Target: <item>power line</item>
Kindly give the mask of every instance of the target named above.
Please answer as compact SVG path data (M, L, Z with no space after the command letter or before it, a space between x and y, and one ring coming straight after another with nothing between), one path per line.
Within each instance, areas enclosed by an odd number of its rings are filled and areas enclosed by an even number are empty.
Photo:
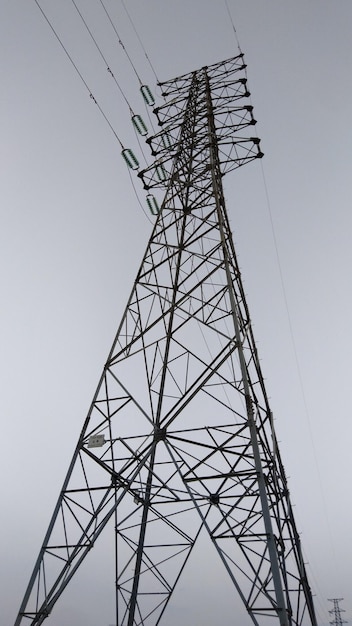
M125 4L124 0L121 0L124 9L132 26L132 27L139 42L146 58L150 66L155 78L157 83L159 83L159 80L153 65L151 62L144 45L134 23L130 14ZM156 131L147 105L145 101L145 107L150 124L152 129L155 135Z
M237 33L232 16L232 15L229 8L227 0L224 0L224 1L229 17L237 44L239 52L242 54L241 45L240 47L239 39Z
M143 85L142 81L134 63L133 62L119 34L110 14L107 9L103 1L104 0L99 0L100 3L113 29L118 41L122 48L138 80L143 97L145 102L145 97L142 90L146 88L146 85ZM151 118L147 106L146 109L149 121L154 132L153 122ZM133 27L135 32L138 38L147 58L148 58L144 47L134 26ZM128 13L127 9L124 7L129 18L133 24L132 20ZM132 107L129 105L131 113L133 113ZM108 69L114 78L114 77L109 67ZM105 57L103 57L106 64L107 64ZM124 95L126 101L127 103L127 99ZM154 69L153 70L156 77ZM121 87L119 87L121 91Z
M149 64L157 82L159 84L159 80L153 65L147 53L143 43L141 39L130 14L125 4L124 0L121 0L124 9L128 17L134 31L139 42L141 46L145 56Z
M109 64L101 49L96 40L84 17L81 12L76 3L75 0L71 0L77 12L86 28L86 29L90 36L94 44L105 64L108 72L111 76L130 110L133 114L133 110L122 88L118 82L114 74L111 69Z
M103 110L95 97L92 92L83 76L74 61L52 24L37 0L34 0L35 3L55 36L75 70L81 80L86 88L88 92L90 97L94 102L97 106L99 110L119 143L121 148L124 149L124 145L123 144Z
M147 131L143 132L138 127L141 121L140 116L136 116L132 106L129 101L125 93L111 69L110 65L96 39L85 18L84 17L75 0L71 0L74 7L85 27L97 50L105 65L108 72L111 76L130 110L131 117L136 130L141 134L146 134ZM117 37L119 42L123 49L139 81L141 88L144 87L135 66L132 61L128 53L126 48L119 35L110 15L107 10L102 0L100 0L100 3ZM126 7L124 7L127 14L133 26L134 30L147 58L149 58L147 54ZM149 113L148 106L146 109L149 121L154 132L153 122ZM137 136L137 138L139 145L145 159L143 151ZM141 126L144 126L143 121ZM155 76L156 76L155 72L153 69ZM145 104L145 98L143 98ZM137 120L138 117L140 121Z
M125 101L129 109L138 144L142 154L146 163L148 163L144 153L144 151L139 138L140 134L146 135L147 131L143 121L142 121L140 116L136 115L126 95L121 86L117 80L102 50L87 23L75 0L71 0L78 14L84 25L96 48L105 65L108 72L111 76ZM144 126L144 130L140 128L140 125ZM152 126L152 123L148 114L149 119Z
M115 33L119 43L121 46L129 61L132 68L133 69L140 84L142 87L142 82L136 69L136 68L121 39L110 15L103 1L104 0L99 0L100 3Z
M315 446L310 417L303 379L293 327L287 295L285 283L279 251L274 223L266 178L263 163L261 159L261 168L264 190L269 218L280 280L281 288L287 316L289 331L297 374L303 403L304 411L307 423L315 464L319 484L319 488L325 515L325 520L329 538L331 550L333 557L335 569L337 572L336 557L332 533L329 518L327 512L327 508L319 466L317 454ZM224 0L239 51L242 53L237 33L229 7L228 0ZM248 78L246 65L244 69L246 78ZM257 132L255 128L254 134L257 136ZM316 585L316 590L321 594ZM312 573L313 569L311 565Z
M34 0L36 4L43 16L65 53L88 92L90 97L94 102L103 116L120 145L124 159L129 167L128 169L130 178L134 192L141 207L148 220L151 221L140 200L134 183L133 182L130 170L131 166L135 170L135 164L131 165L131 160L138 165L138 161L136 161L132 151L125 149L123 144L100 105L90 89L88 84L80 71L48 17L40 5L38 0ZM87 23L74 0L71 0L76 10L83 22L97 49L100 55L106 64L108 72L110 73L124 98L130 110L131 114L133 114L133 110L128 101L122 89L116 80L103 53L96 40ZM136 129L136 124L134 124L138 143L144 157L145 159L144 153L139 140ZM133 115L132 120L140 116Z

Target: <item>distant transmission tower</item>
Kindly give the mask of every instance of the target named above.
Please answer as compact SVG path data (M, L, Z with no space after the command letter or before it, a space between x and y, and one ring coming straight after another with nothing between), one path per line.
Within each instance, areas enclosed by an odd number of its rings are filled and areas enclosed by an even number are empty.
M329 610L329 613L333 615L334 619L328 623L334 626L340 626L345 623L349 623L347 621L342 619L341 614L341 613L345 611L339 607L339 603L344 599L342 598L336 598L332 599L329 599L329 601L333 602L333 609Z
M148 140L156 161L140 174L147 190L163 185L166 191L133 288L86 419L15 624L42 624L111 518L115 519L117 626L168 624L166 609L201 531L207 534L254 624L316 625L314 609L291 505L285 474L278 447L227 216L222 183L224 174L261 156L259 140L250 136L255 123L249 103L243 54L160 84L167 103L155 110L162 130ZM157 207L154 197L149 193L151 206Z

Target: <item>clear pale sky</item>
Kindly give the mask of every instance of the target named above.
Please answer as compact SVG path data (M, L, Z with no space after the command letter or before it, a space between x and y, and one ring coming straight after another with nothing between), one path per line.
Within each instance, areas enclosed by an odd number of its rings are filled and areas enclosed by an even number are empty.
M0 405L2 444L0 474L2 513L0 584L1 626L10 626L14 621L83 422L152 228L135 194L116 139L33 0L2 0L0 6L1 137L0 146L1 180L0 279L2 299L1 308ZM259 160L225 177L226 200L261 361L274 414L277 431L320 625L329 623L327 598L343 597L344 618L352 620L351 581L352 546L350 369L352 360L351 217L352 4L350 0L228 0L248 67L249 86L263 152L264 181ZM235 55L238 49L225 4L221 0L125 1L159 80L164 80ZM121 141L144 160L129 120L128 108L84 28L70 0L40 0L44 9ZM113 623L113 576L109 569L110 536L103 537L90 566L84 566L47 622L52 626L106 626ZM211 547L203 544L198 565L171 605L168 625L191 624L206 626L235 624L233 591L213 563ZM139 82L97 0L76 0L133 108L149 122L138 91ZM120 1L104 0L140 77L155 91L156 80ZM138 178L132 176L140 201L145 208L145 195Z

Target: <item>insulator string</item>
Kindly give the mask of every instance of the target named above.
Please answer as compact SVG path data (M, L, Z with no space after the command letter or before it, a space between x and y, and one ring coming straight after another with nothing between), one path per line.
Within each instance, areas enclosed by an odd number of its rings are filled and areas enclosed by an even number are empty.
M71 0L78 14L84 25L96 48L105 65L108 72L111 76L125 101L129 109L131 117L135 117L135 113L130 103L121 86L117 80L111 68L109 63L94 36L77 4L75 0ZM135 131L136 138L140 149L143 155L145 161L147 165L148 163L143 148L141 144L139 136L137 131ZM147 110L148 115L151 125L152 122L150 118L148 108Z
M49 18L42 7L39 3L39 0L34 0L34 1L51 30L70 62L88 92L90 97L97 106L99 110L118 142L123 152L123 155L126 161L125 152L132 152L125 149L123 144L105 113L90 88L88 84L59 35ZM109 73L110 73L121 93L129 109L132 116L134 116L133 110L121 87L115 77L108 63L106 58L87 23L75 0L71 1L92 40ZM138 202L149 222L152 223L139 197L130 172L128 169L132 186ZM146 162L147 161L139 139L137 131L136 135L139 146ZM139 82L141 83L138 75L136 72ZM105 9L102 1L101 3L105 11ZM125 48L121 41L121 45Z
M132 60L124 44L108 11L103 1L104 0L99 0L100 3L114 31L119 43L123 49L136 76L139 83L142 87L142 81ZM123 6L130 21L140 44L149 63L158 83L158 78L154 69L147 54L144 46L141 40L135 27L131 17L123 1L122 2ZM145 109L152 129L154 133L156 132L154 126L153 121L150 115L148 107L146 105ZM132 108L129 109L133 112Z

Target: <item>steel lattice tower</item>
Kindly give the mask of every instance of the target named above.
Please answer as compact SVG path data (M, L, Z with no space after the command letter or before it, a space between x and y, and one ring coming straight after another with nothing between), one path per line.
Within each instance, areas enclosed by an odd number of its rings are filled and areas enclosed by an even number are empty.
M161 84L165 104L155 110L162 130L148 140L156 161L140 174L146 189L164 185L166 192L124 313L86 419L15 625L41 625L111 518L116 518L118 626L163 624L163 614L201 531L206 532L254 624L262 623L287 625L316 624L313 604L291 506L285 474L278 447L227 216L222 184L223 175L261 156L259 141L251 136L254 118L248 100L243 54Z
M345 610L340 608L339 603L344 599L342 598L336 598L332 599L329 599L329 601L333 602L333 609L329 610L329 613L333 615L334 619L333 620L329 622L332 626L342 626L342 624L347 623L347 621L342 619L341 613L346 611L343 611Z

